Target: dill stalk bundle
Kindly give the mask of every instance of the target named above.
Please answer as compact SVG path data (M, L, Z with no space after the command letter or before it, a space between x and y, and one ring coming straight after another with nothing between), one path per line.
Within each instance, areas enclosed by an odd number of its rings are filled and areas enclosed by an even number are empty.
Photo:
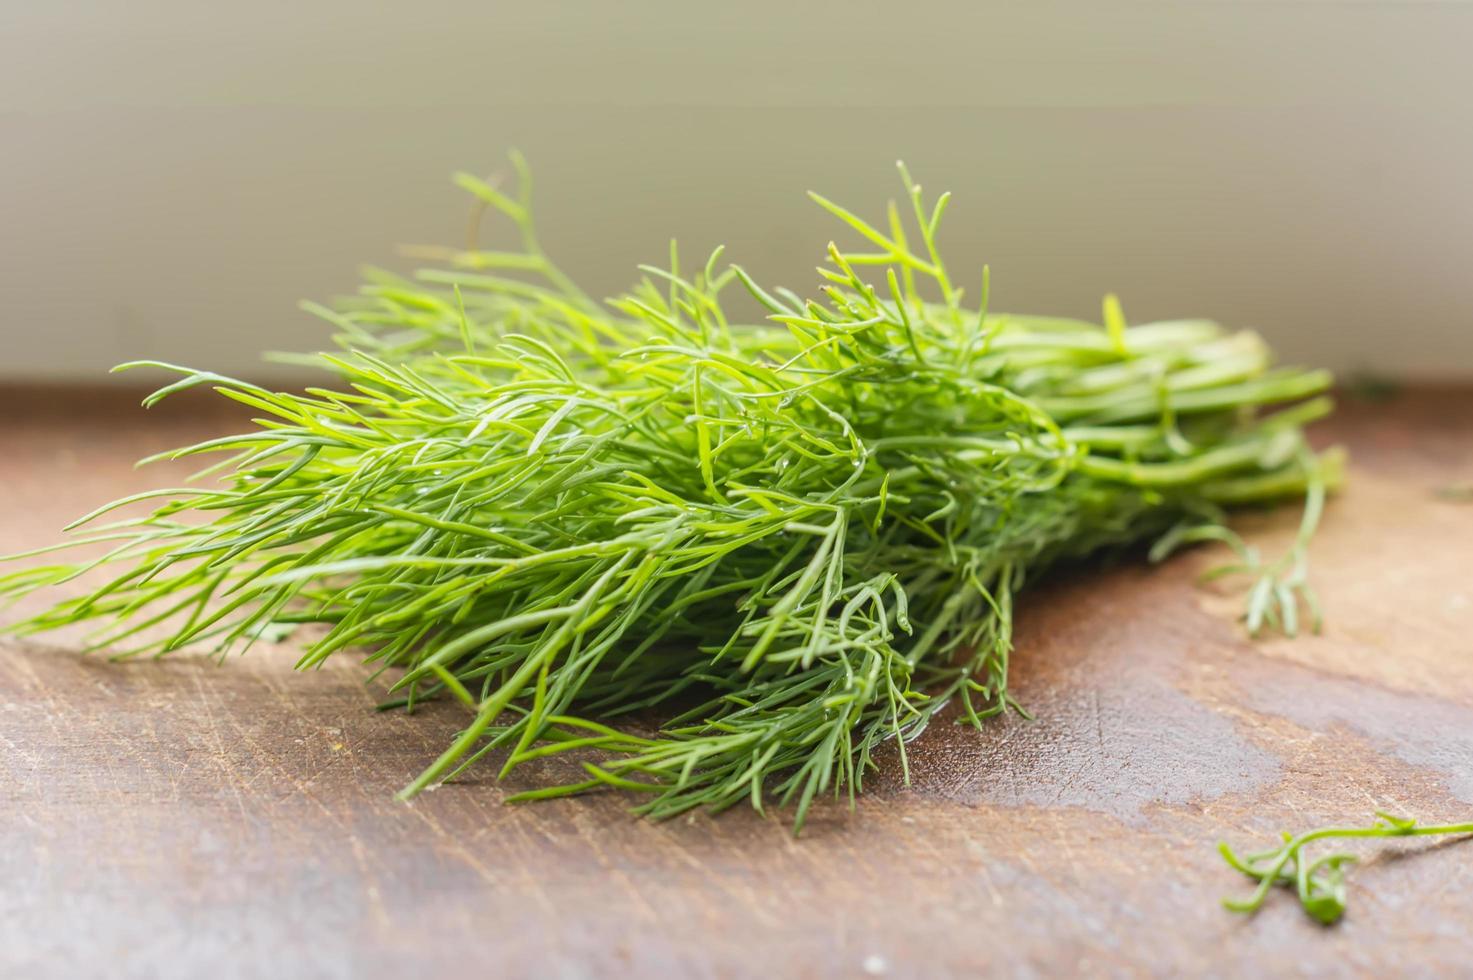
M223 653L310 623L301 668L352 649L393 673L398 705L454 696L471 712L467 728L403 793L411 795L498 751L502 775L535 758L576 752L584 777L517 795L529 800L612 786L642 794L637 810L652 817L773 800L792 805L797 828L819 794L856 792L882 743L904 747L948 704L971 724L1016 706L1007 685L1015 595L1049 565L1153 540L1156 556L1191 541L1224 540L1238 550L1232 569L1252 574L1247 626L1295 630L1313 601L1304 578L1304 549L1339 458L1310 451L1302 427L1329 411L1327 373L1275 368L1261 339L1198 319L1129 326L1110 297L1101 324L990 312L985 269L976 305L967 305L935 245L947 195L929 205L902 166L906 198L877 226L814 194L814 199L865 242L860 251L830 245L816 299L760 286L716 253L698 267L647 268L638 287L605 305L593 302L542 252L532 227L529 177L519 159L516 195L465 175L458 182L521 231L518 251L418 249L437 264L405 279L372 272L355 299L312 309L335 326L338 351L304 358L336 376L335 385L283 393L204 371L150 363L179 376L145 403L203 384L261 414L254 428L167 455L224 454L196 485L141 494L87 515L71 543L105 544L101 558L25 569L0 580L6 594L58 585L100 565L117 569L111 580L16 627L29 632L95 620L94 646L136 656L207 642ZM1224 527L1224 508L1301 495L1307 500L1300 538L1285 559L1267 563ZM738 324L727 311L733 291L756 298L767 322ZM117 520L110 510L147 499L152 512Z

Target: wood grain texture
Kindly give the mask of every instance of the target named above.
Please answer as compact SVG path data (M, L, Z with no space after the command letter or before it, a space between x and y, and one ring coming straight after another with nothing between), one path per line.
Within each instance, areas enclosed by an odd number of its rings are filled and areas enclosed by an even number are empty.
M1191 554L1156 568L1128 566L1067 574L1028 592L1019 606L1015 690L1038 719L1000 721L983 732L937 724L913 748L910 788L888 764L855 809L823 806L799 841L782 821L740 811L655 825L628 817L617 794L509 808L488 771L402 804L392 794L441 749L464 718L454 705L435 705L414 717L372 711L377 692L360 665L343 657L310 674L294 674L290 648L259 649L222 667L195 655L127 665L76 655L67 638L0 643L0 975L392 977L407 972L523 976L751 976L1137 975L1468 971L1473 960L1473 843L1389 843L1351 873L1350 913L1338 929L1316 928L1282 895L1252 922L1222 912L1216 899L1245 885L1214 854L1217 839L1248 845L1326 821L1364 822L1378 806L1437 821L1469 818L1473 799L1473 505L1438 498L1438 487L1473 483L1473 391L1442 390L1347 406L1321 436L1350 444L1351 484L1331 505L1313 560L1329 623L1322 637L1248 642L1233 619L1238 599L1193 585L1211 554ZM0 397L0 551L51 542L63 522L106 498L165 482L158 472L131 470L134 457L220 430L228 415L191 400L146 415L121 397L37 392ZM1253 539L1271 548L1292 533L1293 514L1248 517Z

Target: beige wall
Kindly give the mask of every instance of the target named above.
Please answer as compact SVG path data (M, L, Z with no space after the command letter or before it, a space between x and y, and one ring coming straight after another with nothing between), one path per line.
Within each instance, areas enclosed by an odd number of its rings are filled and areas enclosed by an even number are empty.
M307 3L5 3L0 16L0 377L90 378L125 357L159 357L258 373L258 349L317 347L322 332L294 303L351 288L358 262L393 262L395 242L459 240L467 203L444 177L455 168L490 170L519 145L537 168L544 243L571 271L605 293L627 282L635 262L659 258L673 233L693 252L718 244L760 275L804 289L832 225L801 196L809 186L872 213L896 187L892 160L903 155L928 188L956 191L945 242L958 269L991 261L998 308L1094 315L1101 292L1118 290L1132 319L1197 314L1259 327L1290 356L1351 369L1473 376L1473 5L1417 2L923 3L413 3L386 10L354 0Z

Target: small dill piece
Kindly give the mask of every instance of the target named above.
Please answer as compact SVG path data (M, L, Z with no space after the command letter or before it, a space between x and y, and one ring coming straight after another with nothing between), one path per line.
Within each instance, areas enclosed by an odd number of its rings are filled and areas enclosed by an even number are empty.
M609 304L595 304L544 252L534 231L528 171L512 192L465 174L457 182L517 231L514 250L421 248L409 252L434 264L405 277L372 270L354 299L308 309L334 327L337 350L304 357L334 380L299 393L273 391L206 371L156 362L125 365L175 376L144 404L202 385L257 412L257 426L165 455L217 459L191 488L154 491L106 506L76 522L70 543L101 546L101 557L28 567L0 579L0 597L64 584L93 569L113 569L112 579L13 627L22 633L92 623L91 647L121 656L158 655L201 643L224 655L308 623L301 668L353 650L394 679L388 708L452 698L468 712L466 727L405 791L408 797L495 753L502 774L553 755L576 759L581 777L519 794L524 801L617 787L651 818L739 805L788 805L798 830L816 798L857 794L882 745L904 750L949 704L967 725L1019 707L1007 687L1016 596L1050 565L1158 539L1157 557L1190 542L1225 541L1254 579L1246 625L1294 632L1312 603L1304 554L1340 458L1311 451L1303 427L1330 411L1328 373L1276 367L1259 337L1198 319L1131 325L1112 296L1101 323L996 312L987 271L974 309L942 262L937 235L947 197L930 204L902 167L906 208L891 206L880 226L815 194L814 199L865 243L857 251L831 244L813 296L761 285L716 252L694 264L677 253ZM1283 560L1264 561L1226 530L1226 508L1300 497L1307 501L1300 536ZM727 291L742 290L768 314L761 324L739 322ZM141 517L113 514L127 503L154 507ZM634 717L659 727L637 736L623 722Z
M1305 913L1322 924L1331 925L1340 920L1346 910L1345 868L1359 859L1355 855L1344 852L1328 853L1312 860L1304 853L1307 846L1322 840L1461 835L1473 834L1473 823L1421 826L1414 820L1377 810L1371 826L1358 828L1326 827L1295 835L1284 833L1279 847L1239 856L1226 842L1219 845L1220 854L1229 865L1257 883L1255 890L1244 899L1223 899L1223 906L1231 911L1252 915L1260 909L1275 885L1294 889Z
M1442 486L1435 489L1434 494L1440 500L1453 503L1473 503L1473 483L1456 483Z

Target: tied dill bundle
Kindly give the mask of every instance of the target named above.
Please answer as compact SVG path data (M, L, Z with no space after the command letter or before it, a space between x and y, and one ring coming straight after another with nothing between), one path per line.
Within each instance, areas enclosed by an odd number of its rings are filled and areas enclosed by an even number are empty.
M1049 565L1151 540L1155 557L1190 541L1227 541L1240 557L1228 570L1253 575L1246 621L1294 632L1312 605L1303 554L1339 460L1309 450L1302 426L1328 412L1326 372L1277 369L1259 337L1196 319L1128 326L1114 298L1105 300L1103 323L989 312L987 272L970 307L936 248L947 195L929 205L902 166L906 198L877 226L819 196L813 199L867 243L860 252L830 245L818 299L763 288L715 254L697 268L651 268L627 296L595 304L545 256L532 229L529 176L518 158L518 193L463 175L459 184L520 229L519 251L416 249L439 264L407 280L372 272L357 298L314 311L336 326L339 351L306 358L339 378L337 386L284 393L207 372L151 363L181 376L144 403L203 384L262 413L254 429L167 454L225 453L204 484L137 495L86 516L73 543L105 543L102 558L17 571L2 581L9 594L60 584L101 565L121 569L113 579L18 626L28 632L99 620L95 646L157 655L205 640L224 652L313 623L300 667L353 648L396 675L397 705L454 696L472 712L467 728L403 793L410 796L498 750L503 775L529 760L575 752L582 776L515 796L538 799L611 786L644 794L638 811L654 817L772 799L793 804L797 828L818 794L856 792L884 742L904 748L949 703L970 724L1017 706L1007 688L1015 594ZM1305 496L1300 538L1282 561L1265 562L1225 528L1223 507ZM730 295L749 295L767 312L764 325L733 322ZM146 516L103 520L117 506L162 498Z

